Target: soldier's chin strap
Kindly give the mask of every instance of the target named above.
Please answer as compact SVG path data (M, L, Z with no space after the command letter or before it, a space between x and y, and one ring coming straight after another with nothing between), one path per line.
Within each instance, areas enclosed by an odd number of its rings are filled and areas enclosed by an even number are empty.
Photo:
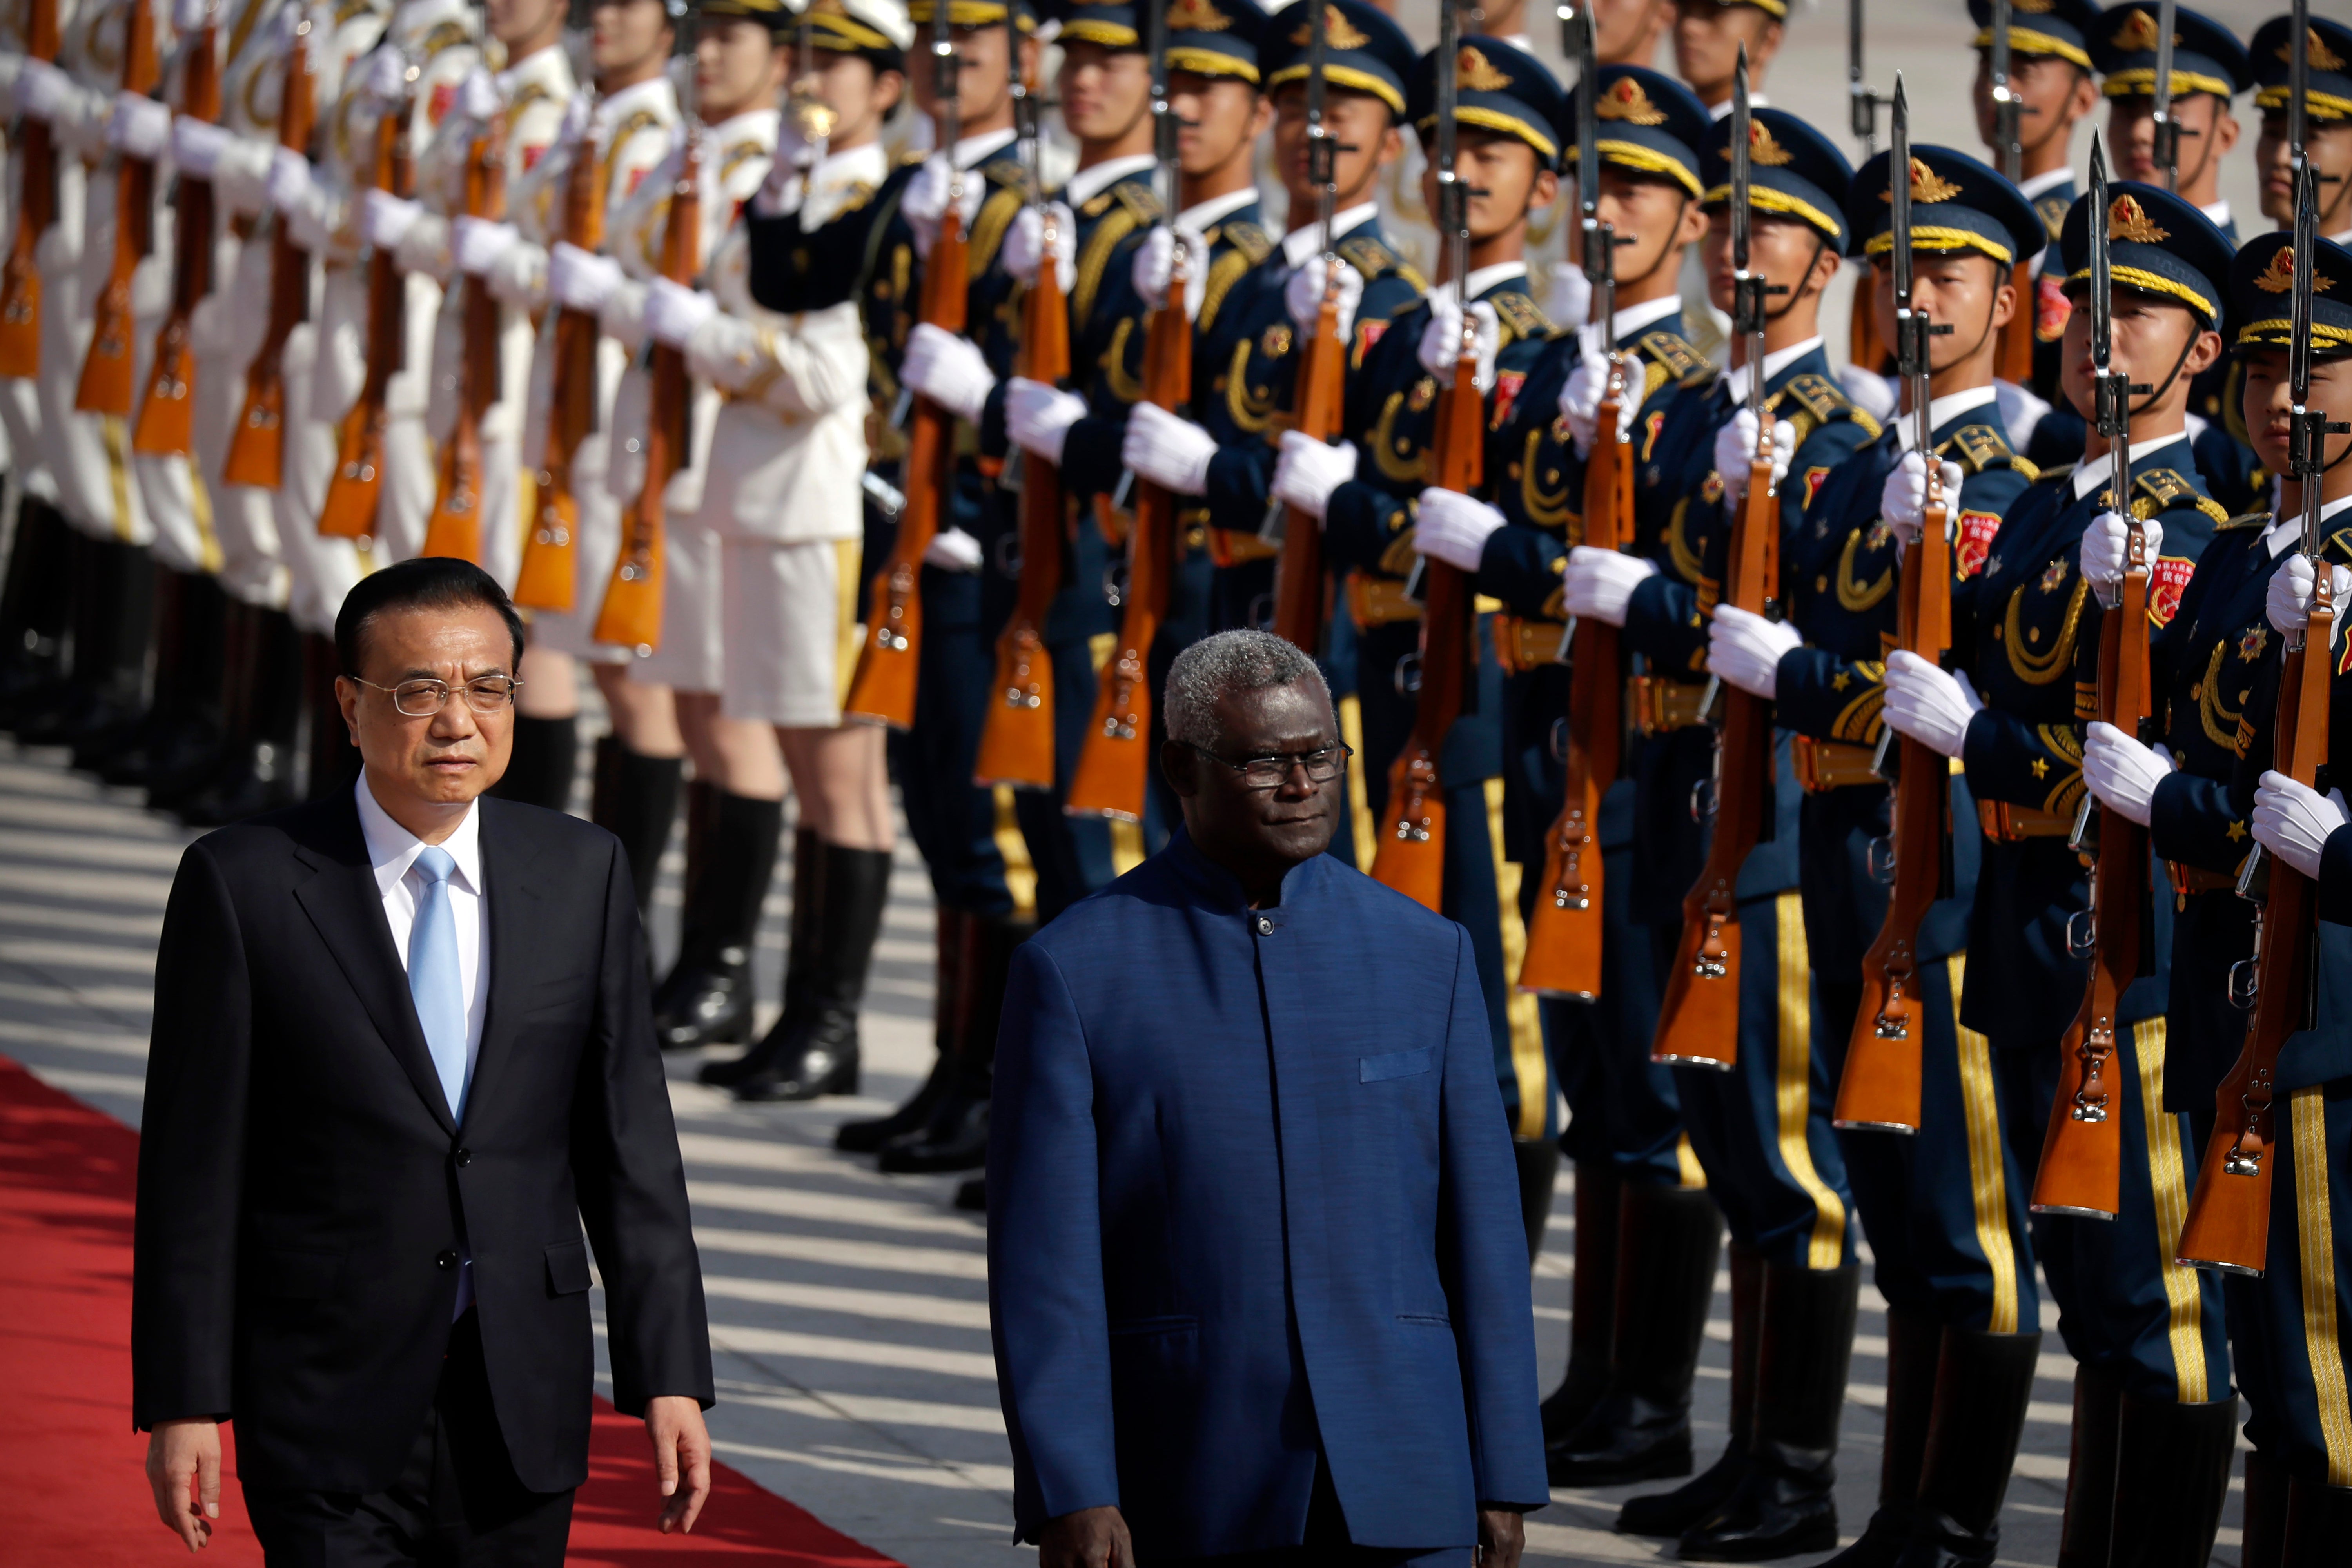
M1779 321L1785 317L1802 300L1801 286L1788 290L1788 302L1776 310L1768 310L1765 317L1768 321ZM1826 239L1816 229L1814 249L1805 267L1799 275L1801 279L1810 279L1826 247Z
M2134 412L2150 407L2166 395L2180 375L2188 356L2203 335L2205 329L2200 328L2191 331L2185 339L2183 347L2168 376L2147 395L2145 400L2131 407Z

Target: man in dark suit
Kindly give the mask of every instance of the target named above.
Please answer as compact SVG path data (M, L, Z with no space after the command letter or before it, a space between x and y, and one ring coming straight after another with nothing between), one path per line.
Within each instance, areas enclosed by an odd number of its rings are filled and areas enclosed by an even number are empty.
M987 1182L992 1317L1003 1404L1015 1458L1016 1528L1051 1568L1229 1559L1252 1564L1419 1564L1517 1562L1524 1513L1547 1503L1526 1253L1512 1153L1475 962L1465 931L1324 854L1340 816L1346 762L1326 685L1310 658L1269 634L1234 630L1194 644L1170 668L1163 767L1182 801L1184 823L1164 851L1052 923L1020 949L1003 1016Z
M161 936L139 1175L133 1319L134 1425L152 1433L148 1468L160 1515L195 1550L217 1516L221 1421L236 1421L239 1479L269 1563L560 1563L587 1454L593 1363L589 1243L605 1289L614 1403L646 1420L662 1480L661 1528L690 1528L708 1489L709 1447L700 1412L714 1400L703 1297L674 1125L648 1011L643 938L621 846L604 831L549 810L481 796L508 765L523 626L495 580L468 563L430 558L383 569L352 589L337 621L340 706L365 765L356 787L206 837L184 855Z

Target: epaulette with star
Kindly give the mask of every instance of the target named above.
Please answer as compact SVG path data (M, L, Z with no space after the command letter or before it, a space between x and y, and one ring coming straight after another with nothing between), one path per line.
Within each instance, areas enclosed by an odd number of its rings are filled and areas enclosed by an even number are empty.
M1162 216L1161 204L1157 195L1148 184L1129 180L1118 182L1109 194L1142 225L1157 224Z
M982 165L980 171L987 181L1001 186L1015 186L1026 191L1027 172L1017 157L1004 156L991 159Z
M1404 276L1419 289L1426 286L1411 266L1378 240L1367 236L1358 236L1339 242L1336 247L1338 253L1369 282L1392 272Z
M1529 295L1518 290L1507 289L1490 297L1488 301L1494 308L1506 335L1500 340L1505 343L1519 339L1541 340L1549 338L1555 331L1552 323Z
M2217 525L2230 521L2226 509L2203 493L2201 489L2177 470L2167 468L2142 471L2133 475L2133 488L2140 497L2133 501L2133 511L2146 519L2165 510L2191 508L2201 511Z
M1712 378L1715 374L1714 364L1681 335L1659 329L1644 334L1638 341L1638 348L1643 357L1651 363L1664 366L1671 376L1685 386L1695 385Z
M1246 257L1253 267L1263 260L1274 249L1275 242L1265 230L1257 225L1244 220L1228 222L1220 226L1216 231L1216 237L1231 244Z
M1784 401L1793 401L1799 407L1799 417L1795 420L1797 442L1801 447L1815 428L1842 420L1853 421L1874 439L1882 431L1877 420L1852 399L1835 379L1811 372L1794 376L1769 403L1776 408Z
M1962 426L1942 447L1946 452L1958 451L1963 472L1983 472L2004 468L2020 469L2032 479L2038 471L2023 461L1996 428L1988 425L1977 424Z

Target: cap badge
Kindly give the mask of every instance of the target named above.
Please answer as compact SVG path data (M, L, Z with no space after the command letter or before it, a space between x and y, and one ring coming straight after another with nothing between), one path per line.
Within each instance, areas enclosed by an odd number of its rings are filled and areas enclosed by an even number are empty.
M2136 197L2126 194L2116 196L2111 204L2108 214L2108 237L2110 241L2146 244L2158 244L2170 237L2169 232L2154 222Z
M1602 120L1622 121L1641 126L1654 126L1665 123L1666 115L1654 104L1638 80L1629 76L1621 76L1602 91L1595 106L1596 117Z
M2345 61L2327 47L2315 27L2307 29L2305 57L2311 68L2338 73L2346 68ZM2283 63L2292 63L2291 48L2284 41L2275 52L2275 58Z
M1751 119L1749 129L1750 158L1754 163L1775 167L1787 165L1794 162L1794 155L1779 142L1764 121Z
M2127 16L2112 38L2112 47L2124 52L2156 52L2159 46L2159 28L2156 18L2150 10L2136 10ZM2177 31L2173 40L2177 47L2182 42Z
M1165 23L1169 31L1215 32L1230 29L1232 20L1220 13L1209 0L1171 0L1166 11Z
M2291 291L2294 285L2294 271L2292 246L2281 246L2273 255L2264 271L2253 279L2254 285L2263 291L2273 294L2283 294ZM2314 294L2324 292L2332 287L2335 280L2323 275L2315 275L2313 283Z
M1920 157L1915 156L1910 160L1910 195L1913 202L1930 205L1950 201L1963 195L1962 187L1940 177ZM1880 192L1880 200L1891 204L1891 190Z
M1369 47L1371 38L1349 22L1336 5L1326 5L1326 39L1330 49L1355 50ZM1291 43L1303 47L1311 44L1311 23L1301 25L1291 36Z
M2047 15L2055 9L2055 0L2013 0L2012 9L2019 13L2029 15Z
M1500 91L1511 86L1512 79L1496 69L1479 48L1464 46L1457 58L1456 86L1465 89L1491 92Z

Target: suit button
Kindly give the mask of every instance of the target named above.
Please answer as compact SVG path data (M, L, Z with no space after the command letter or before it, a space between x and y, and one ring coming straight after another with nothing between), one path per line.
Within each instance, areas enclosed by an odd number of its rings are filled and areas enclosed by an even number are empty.
M461 1147L455 1152L454 1158L455 1164L461 1169L469 1165L471 1159L470 1151Z
M1256 929L1259 935L1269 936L1273 933L1275 929L1274 924L1270 918L1261 916L1256 919Z
M453 1269L457 1267L459 1260L457 1253L453 1250L445 1250L436 1256L436 1262L437 1268L444 1270Z

